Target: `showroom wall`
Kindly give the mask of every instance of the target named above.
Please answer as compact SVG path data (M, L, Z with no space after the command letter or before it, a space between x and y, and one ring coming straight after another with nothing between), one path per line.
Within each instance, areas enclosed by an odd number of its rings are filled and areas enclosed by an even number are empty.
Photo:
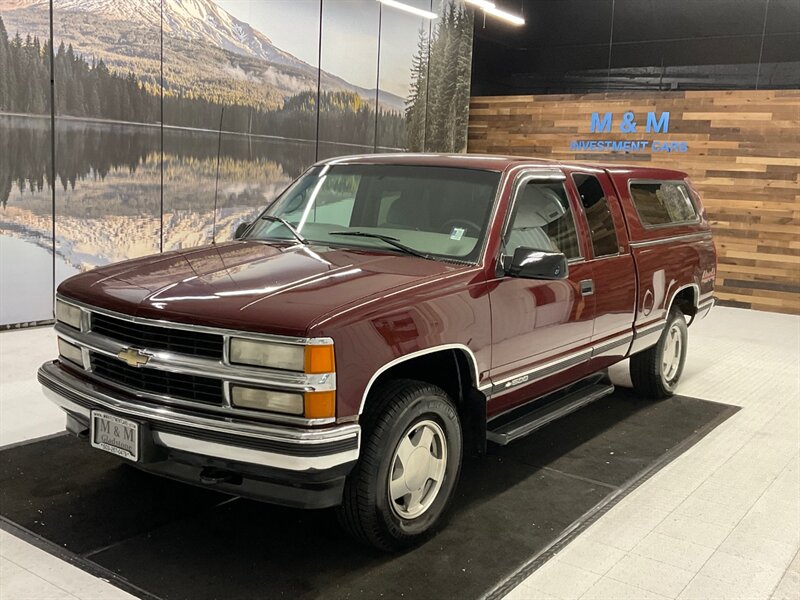
M380 5L376 0L0 0L0 301L0 327L52 319L53 288L66 276L114 261L228 239L237 224L253 216L303 170L320 158L377 151L428 150L461 151L465 149L473 30L472 13L458 0L405 0L410 4L439 14L433 21Z
M715 296L734 305L781 312L800 313L800 126L800 90L759 91L695 91L662 93L653 95L639 93L474 97L470 109L469 151L545 157L557 159L614 162L628 161L641 165L680 169L688 173L701 196L711 222L719 258ZM657 121L669 112L668 131L646 131L648 114L653 113ZM592 131L592 113L602 118L607 112L612 115L610 131ZM626 113L633 113L636 131L619 130ZM608 151L601 144L617 141L619 149Z
M524 0L521 4L529 25L524 28L505 27L493 22L476 23L468 151L514 154L549 158L653 165L687 171L699 190L712 224L719 256L717 298L732 305L800 314L800 25L800 3L795 0L561 0Z

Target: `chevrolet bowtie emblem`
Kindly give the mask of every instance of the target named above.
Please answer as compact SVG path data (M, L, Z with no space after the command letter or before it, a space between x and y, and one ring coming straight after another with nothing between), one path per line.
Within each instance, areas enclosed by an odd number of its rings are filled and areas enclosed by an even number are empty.
M133 348L126 348L117 353L117 358L123 361L130 366L140 368L149 362L150 356L146 354L141 350Z

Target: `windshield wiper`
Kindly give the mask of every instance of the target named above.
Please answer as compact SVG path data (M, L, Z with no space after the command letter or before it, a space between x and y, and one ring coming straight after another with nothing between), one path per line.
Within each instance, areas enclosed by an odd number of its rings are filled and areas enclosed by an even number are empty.
M373 238L378 239L408 254L430 260L435 260L431 255L421 252L403 244L396 238L390 236L379 234L357 231L337 231L335 232L329 232L329 235L335 235L361 237Z
M308 240L301 235L289 222L279 217L271 215L262 215L259 219L279 223L285 226L297 240L302 244L307 245L309 244Z

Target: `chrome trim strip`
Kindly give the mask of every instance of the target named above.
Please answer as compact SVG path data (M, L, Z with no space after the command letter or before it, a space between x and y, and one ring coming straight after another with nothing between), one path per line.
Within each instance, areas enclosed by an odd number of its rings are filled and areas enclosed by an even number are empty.
M659 340L666 325L666 318L658 321L655 325L651 322L644 326L637 327L634 333L634 337L628 353L633 354L655 345Z
M712 235L710 231L704 231L702 232L685 234L644 241L633 241L629 242L629 246L633 248L643 248L680 241L686 241L708 239L712 239Z
M127 386L92 373L92 378L99 382L141 399L184 408L216 413L231 418L250 418L269 423L277 423L302 426L312 426L333 424L337 421L335 417L311 419L274 412L258 411L233 407L230 403L230 383L226 381L220 382L223 386L223 405L219 406L202 402L185 400L164 395L145 391Z
M333 344L332 338L327 337L311 338L284 336L254 332L181 323L172 321L158 320L133 316L102 308L97 307L56 294L56 298L72 304L84 310L106 315L133 323L213 334L223 336L227 335L237 337L280 343L299 345L329 345Z
M710 300L700 303L697 310L696 317L705 318L710 312L716 304L716 299L712 297Z
M340 425L332 428L316 430L255 425L251 423L202 417L164 408L154 408L137 405L109 396L92 385L62 371L53 363L47 363L39 369L39 376L72 392L91 403L118 413L152 421L177 424L202 430L211 430L239 436L306 445L319 444L349 439L355 437L359 440L357 449L320 457L291 456L244 448L170 433L154 432L154 437L164 446L204 455L298 471L328 468L358 459L360 444L360 426L356 424ZM44 394L63 409L89 418L90 410L80 405L44 386Z
M633 332L626 332L625 334L619 335L608 339L597 345L593 345L592 350L592 357L598 356L622 346L629 346L634 338Z
M636 339L655 333L661 333L666 325L666 320L662 320L662 321L655 325L644 328L640 328L635 331L635 335Z
M176 434L156 431L153 435L154 441L159 445L173 449L223 459L295 471L323 470L335 467L341 464L358 460L359 449L315 457L300 457L283 454L279 454L261 450L256 450L204 440L200 440Z
M531 370L520 372L492 384L492 395L509 390L517 385L534 383L552 375L556 374L610 350L622 346L629 345L634 339L633 333L627 332L586 349L579 351L541 365ZM520 383L513 383L518 379Z
M368 382L362 397L358 414L362 415L371 387L381 374L396 365L411 359L444 350L452 349L465 351L471 359L471 366L472 368L471 379L476 386L479 382L479 371L476 357L471 349L465 345L457 344L445 344L406 354L396 358L384 365L374 373ZM486 384L479 389L486 389Z
M227 366L220 361L166 351L141 348L151 359L140 368L149 368L163 371L207 377L212 377L235 382L277 387L291 391L330 391L336 389L336 373L316 374L308 374L274 370L260 367L234 366ZM77 345L88 348L93 351L116 359L118 353L130 347L124 343L92 332L82 333L61 324L56 324L55 329L58 335Z
M516 385L524 383L529 384L566 370L586 360L590 359L592 354L591 348L587 348L541 365L531 370L518 373L512 376L507 377L493 384L492 394L498 393L509 390ZM511 385L515 380L522 380L517 384Z

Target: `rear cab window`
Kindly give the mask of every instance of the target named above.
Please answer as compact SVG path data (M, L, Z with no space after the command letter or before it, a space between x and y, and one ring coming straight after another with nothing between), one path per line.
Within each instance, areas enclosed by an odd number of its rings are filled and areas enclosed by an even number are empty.
M619 254L619 243L613 219L601 183L593 174L575 173L572 177L580 198L589 227L593 249L594 259Z
M646 228L652 228L676 225L698 223L699 219L697 210L687 185L682 181L676 181L632 180L629 185L631 198L636 209L642 225Z

